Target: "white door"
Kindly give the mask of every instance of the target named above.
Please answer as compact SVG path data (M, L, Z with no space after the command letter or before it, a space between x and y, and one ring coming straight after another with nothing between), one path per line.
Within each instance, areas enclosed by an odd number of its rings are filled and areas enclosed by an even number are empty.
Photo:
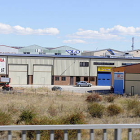
M36 85L51 85L51 83L52 71L51 66L39 65L34 65L33 80L33 84Z
M11 78L11 80L10 84L17 85L27 85L27 65L9 65L9 78Z

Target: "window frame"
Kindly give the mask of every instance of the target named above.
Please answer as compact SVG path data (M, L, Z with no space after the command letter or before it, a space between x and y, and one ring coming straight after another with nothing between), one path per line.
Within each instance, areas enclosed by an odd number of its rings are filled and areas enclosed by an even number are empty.
M55 78L55 81L59 81L59 77L57 75Z
M61 77L61 81L66 81L66 77Z

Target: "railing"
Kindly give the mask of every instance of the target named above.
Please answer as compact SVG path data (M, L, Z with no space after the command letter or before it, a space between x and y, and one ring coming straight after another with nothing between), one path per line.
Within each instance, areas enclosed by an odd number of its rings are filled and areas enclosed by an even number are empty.
M40 130L50 130L50 140L54 140L54 130L63 130L64 132L64 140L68 140L68 135L67 130L77 130L77 140L81 140L81 129L89 129L90 140L94 140L94 129L102 129L103 131L103 140L107 140L107 129L114 129L114 140L121 140L121 129L128 129L128 140L132 140L132 129L140 128L140 124L97 124L93 125L19 125L11 126L13 125L5 126L0 126L0 131L8 131L8 135L7 138L8 140L12 140L12 135L11 131L21 130L22 132L22 140L26 140L26 131L31 130L35 130L36 132L36 140L40 140L41 135L40 134Z

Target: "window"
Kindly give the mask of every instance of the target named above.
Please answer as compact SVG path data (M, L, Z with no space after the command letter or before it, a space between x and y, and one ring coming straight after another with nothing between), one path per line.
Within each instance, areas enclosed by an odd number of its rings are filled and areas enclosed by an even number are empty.
M80 67L88 67L89 66L89 62L80 62Z
M30 54L30 52L23 52L23 54Z
M78 55L74 53L70 53L70 55Z
M90 77L90 81L94 81L94 77Z
M136 64L138 63L122 63L122 65L129 65Z
M88 77L84 77L84 81L88 81Z
M61 53L55 53L55 55L61 55Z
M55 81L59 81L59 77L55 77Z
M93 62L94 65L114 65L114 63L101 62Z
M66 77L61 77L61 81L66 81Z

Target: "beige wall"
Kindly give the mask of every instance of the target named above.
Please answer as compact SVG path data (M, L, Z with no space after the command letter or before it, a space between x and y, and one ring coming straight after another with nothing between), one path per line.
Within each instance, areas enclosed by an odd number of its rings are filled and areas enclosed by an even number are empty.
M89 76L89 67L80 67L80 62L89 62L89 59L82 59L78 58L80 59L76 58L75 59L73 58L55 58L54 65L54 75L65 76Z
M140 74L132 74L126 73L125 76L125 93L129 94L130 92L131 94L131 87L134 86L134 94L139 94L140 96L140 89L139 91L140 85Z
M134 51L128 53L131 54L135 57L140 57L140 51L138 50Z
M140 81L125 81L125 93L129 94L130 92L131 94L131 86L134 86L134 94L136 94L140 95L140 89L139 91L140 85Z
M33 66L34 64L47 65L53 65L53 58L41 57L8 57L8 64L28 64L28 75L33 75ZM7 68L7 72L8 74L8 70Z

